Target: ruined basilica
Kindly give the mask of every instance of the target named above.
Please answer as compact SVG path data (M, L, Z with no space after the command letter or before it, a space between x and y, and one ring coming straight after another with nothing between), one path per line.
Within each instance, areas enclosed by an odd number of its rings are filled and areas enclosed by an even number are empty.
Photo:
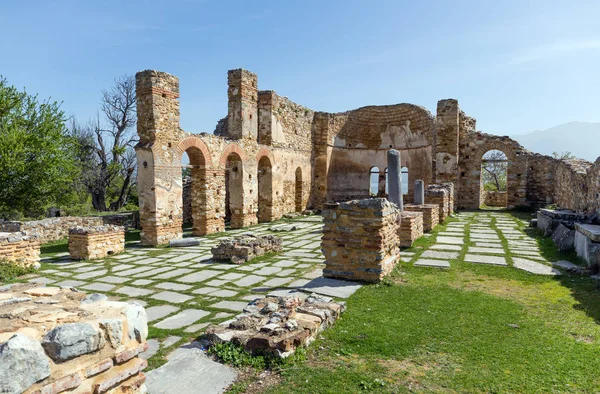
M508 208L554 204L563 208L592 213L600 209L600 160L594 164L580 159L562 160L529 152L513 139L477 132L475 119L465 114L455 99L439 100L435 115L421 106L409 104L364 107L341 113L316 112L277 94L272 90L259 90L257 74L238 68L228 72L228 114L218 122L214 133L192 134L180 128L179 78L164 72L149 70L137 73L138 131L140 141L136 148L139 167L140 214L143 245L160 245L182 235L183 208L182 195L182 156L185 151L190 158L191 176L190 202L194 236L224 231L226 219L233 229L278 219L286 213L322 208L324 203L370 197L370 179L373 169L380 172L378 196L386 196L386 152L393 148L401 152L403 170L408 173L408 189L405 198L410 202L415 180L423 180L426 184L450 182L454 184L455 207L459 209L478 209L485 200L481 177L482 155L491 150L500 150L506 155L508 163L507 188L504 203Z

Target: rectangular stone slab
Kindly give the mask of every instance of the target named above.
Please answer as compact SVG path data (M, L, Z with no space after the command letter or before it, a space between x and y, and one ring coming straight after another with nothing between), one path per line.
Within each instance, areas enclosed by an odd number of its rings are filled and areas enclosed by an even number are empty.
M425 259L419 259L412 265L417 266L425 267L444 268L450 268L450 263L446 261L441 260Z
M575 223L575 227L577 231L583 234L593 242L599 242L600 244L600 226L598 225Z
M507 266L506 260L504 257L496 256L486 255L466 254L464 261L469 262L483 264L496 265L503 266Z

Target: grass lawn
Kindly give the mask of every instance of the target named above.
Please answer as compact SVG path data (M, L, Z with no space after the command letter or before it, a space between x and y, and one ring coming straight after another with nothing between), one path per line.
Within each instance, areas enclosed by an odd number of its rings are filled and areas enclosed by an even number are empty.
M461 261L468 245L464 246L459 258L451 261L450 270L439 270L412 266L412 262L400 264L382 284L365 286L348 300L348 309L332 329L325 331L319 339L308 348L306 362L287 365L282 368L280 382L263 390L270 393L406 392L511 393L600 392L600 296L596 283L592 279L566 273L560 277L537 276L516 269L472 264ZM552 244L543 239L538 239L543 255L549 259L563 257ZM440 225L431 237L422 239L411 250L417 253L435 241L436 233L445 227ZM231 391L240 391L244 383L240 382ZM514 213L515 217L524 218L524 214Z

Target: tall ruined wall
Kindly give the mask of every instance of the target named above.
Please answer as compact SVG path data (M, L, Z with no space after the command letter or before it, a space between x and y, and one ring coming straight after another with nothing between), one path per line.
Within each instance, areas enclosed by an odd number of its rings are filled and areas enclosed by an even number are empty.
M556 187L555 204L560 207L569 209L580 212L593 213L600 213L600 157L594 164L581 159L576 159L560 160L556 167Z
M387 167L387 151L392 148L401 151L402 166L408 167L409 189L407 193L411 194L415 180L422 179L427 184L432 183L432 167L434 151L433 145L435 130L433 117L430 112L423 108L412 104L400 104L388 106L372 106L360 108L349 112L329 115L328 123L327 154L328 168L327 175L327 201L343 201L369 197L370 181L370 168L377 166L383 178Z
M529 154L528 159L527 184L527 200L529 205L535 207L543 207L555 202L556 186L556 169L560 161L549 156L537 154Z

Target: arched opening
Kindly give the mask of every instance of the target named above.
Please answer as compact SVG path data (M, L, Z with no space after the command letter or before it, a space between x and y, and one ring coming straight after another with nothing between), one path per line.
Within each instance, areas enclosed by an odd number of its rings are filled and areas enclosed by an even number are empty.
M502 151L494 149L486 152L482 157L481 164L480 191L480 207L507 207L508 162L507 155Z
M231 228L243 228L243 166L241 157L237 153L233 152L227 156L225 171L225 223Z
M272 164L270 160L267 156L263 156L259 161L258 166L258 174L257 178L258 184L258 222L268 222L273 220L273 200L272 177Z
M378 167L374 166L375 167L371 167L370 171L369 184L369 193L371 197L377 196L379 192L379 181L380 171Z
M193 235L197 236L207 234L207 219L206 192L206 163L205 158L201 150L194 146L190 146L182 155L182 211L183 215L182 220L184 230L191 230Z
M300 167L298 167L295 172L295 208L296 212L302 212L303 210L303 190L302 171Z

